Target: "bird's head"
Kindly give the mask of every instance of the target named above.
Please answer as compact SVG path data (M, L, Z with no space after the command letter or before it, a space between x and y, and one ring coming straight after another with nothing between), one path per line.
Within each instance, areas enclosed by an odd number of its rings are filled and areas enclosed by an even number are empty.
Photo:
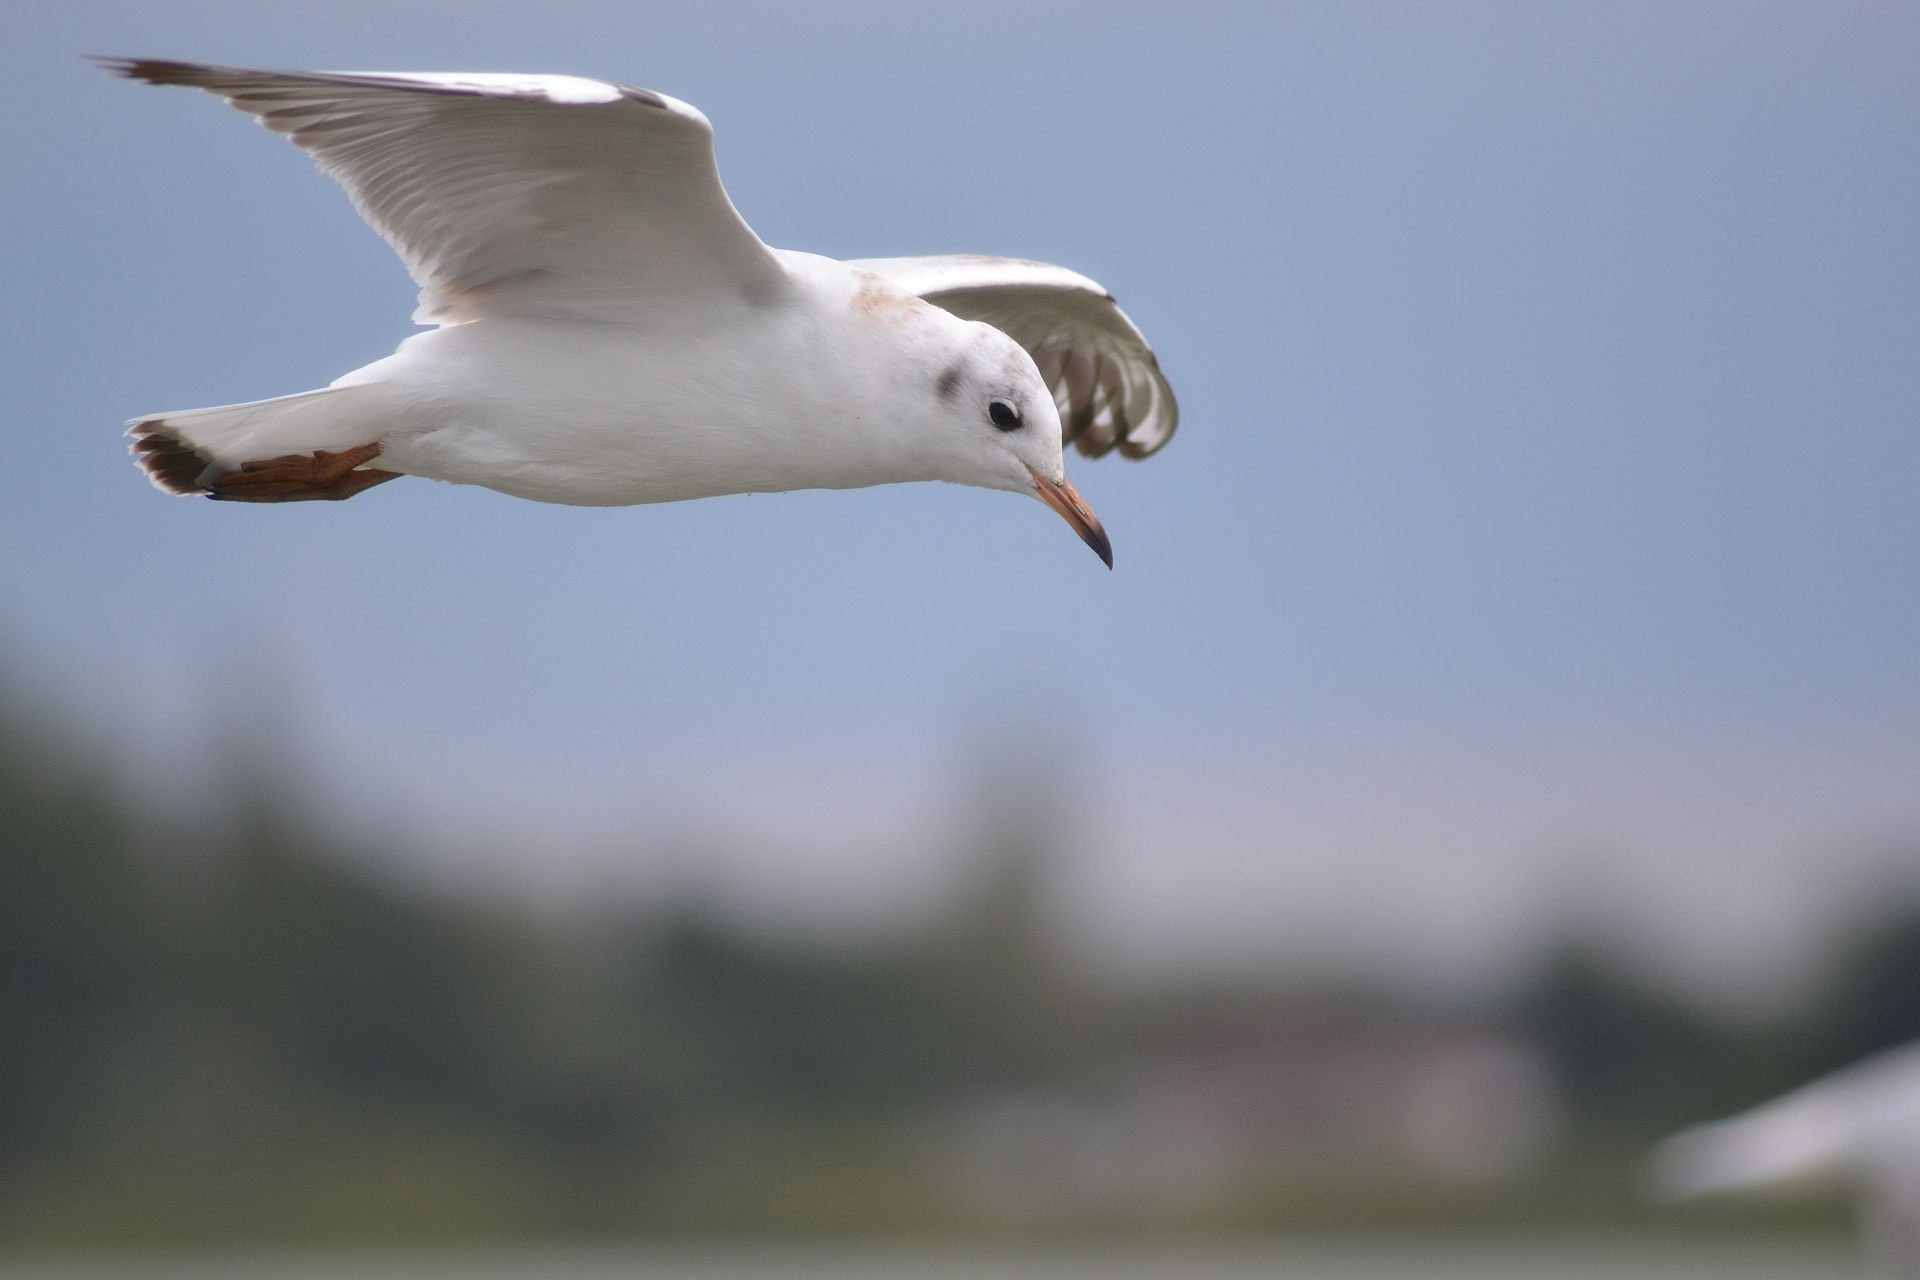
M943 479L1038 497L1062 517L1111 569L1111 546L1101 523L1067 479L1064 471L1061 422L1052 394L1028 352L1004 332L983 323L959 321L958 343L948 343L927 389L932 430L941 443Z

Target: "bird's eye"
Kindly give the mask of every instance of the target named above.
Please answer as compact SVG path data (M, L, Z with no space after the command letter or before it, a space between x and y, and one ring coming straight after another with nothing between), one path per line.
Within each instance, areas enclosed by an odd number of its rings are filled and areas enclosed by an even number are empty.
M1022 425L1022 421L1018 411L1005 401L993 400L989 407L989 415L993 425L1003 431L1010 431Z

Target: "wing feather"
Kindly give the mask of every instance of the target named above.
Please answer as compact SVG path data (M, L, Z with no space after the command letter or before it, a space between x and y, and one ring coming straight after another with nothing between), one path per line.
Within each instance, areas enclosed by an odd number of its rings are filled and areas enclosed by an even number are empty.
M1065 440L1089 457L1117 451L1124 457L1142 458L1162 448L1177 427L1178 409L1174 394L1144 336L1099 284L1063 266L973 254L858 260L850 265L874 272L960 316L994 325L1025 346L1056 398Z
M216 94L310 152L320 169L343 186L362 216L393 246L422 291L418 319L446 324L501 313L610 317L647 308L661 296L733 291L762 295L786 283L779 261L739 216L725 193L714 161L711 125L697 109L652 91L574 77L473 74L280 72L146 59L106 59L109 71L151 84L195 86Z

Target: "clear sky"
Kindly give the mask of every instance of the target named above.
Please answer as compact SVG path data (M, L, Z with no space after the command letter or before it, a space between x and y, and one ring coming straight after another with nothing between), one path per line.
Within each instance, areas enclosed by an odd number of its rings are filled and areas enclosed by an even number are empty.
M1920 8L1891 4L658 5L654 4L78 3L23 9L4 44L8 468L0 469L0 646L14 677L80 709L151 779L180 778L229 715L272 726L339 821L447 845L457 833L711 831L717 881L827 910L938 878L942 829L965 807L974 755L1053 756L1079 837L1074 896L1091 936L1128 955L1345 949L1398 963L1485 958L1576 901L1608 903L1703 955L1732 940L1760 944L1920 833ZM117 83L82 64L81 53L170 56L275 66L580 72L660 88L707 112L733 200L769 243L841 256L972 250L1057 260L1103 280L1155 343L1185 411L1176 441L1148 463L1069 461L1116 544L1112 575L1038 502L937 486L578 511L408 480L338 505L251 507L162 499L125 460L119 424L133 414L297 392L384 354L407 333L414 288L386 248L296 150L204 95Z

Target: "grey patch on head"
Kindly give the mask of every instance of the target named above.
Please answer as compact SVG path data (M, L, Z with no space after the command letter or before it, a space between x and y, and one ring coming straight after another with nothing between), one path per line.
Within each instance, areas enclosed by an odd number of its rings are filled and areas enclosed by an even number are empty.
M635 102L658 109L667 110L668 106L666 99L657 92L636 86L617 84L616 87L623 98Z
M954 365L942 372L936 381L936 390L942 400L951 403L957 396L963 376L963 371L960 365Z

